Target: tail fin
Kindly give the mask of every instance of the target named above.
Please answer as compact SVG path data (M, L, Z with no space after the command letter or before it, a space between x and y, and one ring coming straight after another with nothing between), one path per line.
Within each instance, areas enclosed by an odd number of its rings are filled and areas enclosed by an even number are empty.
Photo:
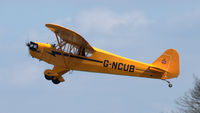
M152 66L159 69L164 71L165 72L162 77L161 79L168 79L178 77L179 73L179 56L178 52L174 49L169 49L165 51L157 60L152 63Z

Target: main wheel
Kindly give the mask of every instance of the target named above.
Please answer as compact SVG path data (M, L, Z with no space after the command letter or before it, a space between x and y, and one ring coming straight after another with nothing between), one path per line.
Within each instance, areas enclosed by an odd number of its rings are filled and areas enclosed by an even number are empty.
M51 76L45 75L45 79L48 80L52 80L53 78L53 76Z
M57 78L56 79L52 79L52 82L55 84L59 84L60 82Z

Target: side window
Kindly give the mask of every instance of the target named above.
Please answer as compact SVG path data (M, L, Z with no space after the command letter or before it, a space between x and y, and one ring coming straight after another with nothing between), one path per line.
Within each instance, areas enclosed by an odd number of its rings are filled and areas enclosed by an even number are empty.
M61 49L65 52L73 55L77 55L81 56L88 57L92 56L92 54L87 48L80 46L76 46L78 45L68 43L64 43ZM54 47L59 50L60 49L58 43L57 45L53 44L52 43L52 47Z
M91 57L92 55L92 53L90 52L86 52L86 57Z
M90 52L88 52L90 51L85 48L81 46L80 47L78 51L78 55L88 57L92 56L92 53Z
M85 56L86 56L85 52L85 48L81 46L80 47L78 51L78 55Z

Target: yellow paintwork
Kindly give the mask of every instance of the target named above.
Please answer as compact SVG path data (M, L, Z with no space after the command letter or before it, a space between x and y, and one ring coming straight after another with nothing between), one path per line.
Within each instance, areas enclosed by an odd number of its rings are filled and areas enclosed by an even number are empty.
M94 51L90 57L83 56L79 55L73 55L73 54L62 51L59 49L57 49L51 45L37 42L34 42L38 44L38 49L39 50L35 51L30 50L30 55L40 60L42 60L50 64L54 65L54 68L51 70L47 70L43 73L49 76L53 76L58 78L62 83L64 80L62 77L62 75L70 70L87 71L89 72L104 73L122 75L133 76L151 78L160 79L164 79L162 80L178 77L179 73L179 56L177 51L173 49L169 49L162 54L156 61L151 64L144 63L123 57L94 47L92 47Z
M69 42L76 46L84 46L84 48L86 48L88 50L93 52L94 50L86 40L80 35L74 31L69 29L66 29L65 27L54 24L46 24L46 27L50 28L49 29L55 33L57 33L57 35L61 36L61 38L65 41Z

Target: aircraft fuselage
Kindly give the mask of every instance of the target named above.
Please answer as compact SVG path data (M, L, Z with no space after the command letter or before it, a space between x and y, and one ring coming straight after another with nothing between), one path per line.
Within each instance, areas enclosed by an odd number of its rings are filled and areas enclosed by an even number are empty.
M95 53L94 51L90 57L88 57L79 55L75 55L70 53L63 52L49 44L41 43L37 43L38 47L37 51L31 50L30 48L30 54L34 57L40 60L42 60L57 67L65 68L69 70L73 70L84 71L102 73L114 74L132 76L144 77L153 78L157 78L159 79L163 76L159 73L155 73L150 71L149 68L151 65L133 60L123 57L116 55L100 49L93 47L95 51Z

